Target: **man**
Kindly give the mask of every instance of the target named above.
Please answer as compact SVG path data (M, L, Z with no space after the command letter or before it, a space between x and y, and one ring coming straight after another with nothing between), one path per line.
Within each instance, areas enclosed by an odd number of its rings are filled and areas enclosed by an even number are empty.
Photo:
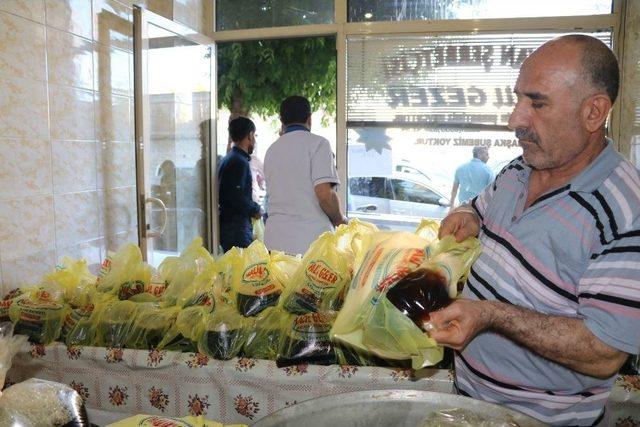
M223 250L227 251L234 246L242 248L247 247L253 240L253 232L251 219L255 217L259 218L261 214L259 205L252 200L252 176L249 163L255 146L255 125L251 120L245 117L238 117L229 122L228 130L234 145L220 163L218 173L220 225L220 239Z
M456 383L459 393L506 405L553 425L597 425L604 417L604 406L617 373L629 354L638 354L640 345L640 179L638 171L613 149L612 142L605 138L605 122L618 93L618 64L612 52L596 38L571 34L545 43L524 61L515 88L517 103L509 121L523 150L523 155L511 162L479 196L444 219L440 235L454 234L458 241L479 234L484 251L473 266L462 297L430 317L435 329L429 334L439 343L456 349Z
M267 208L268 218L265 225L265 244L271 250L278 250L294 254L303 254L314 240L323 232L333 230L335 226L347 222L340 209L338 194L333 189L339 182L332 152L328 140L310 132L311 124L311 108L307 99L300 96L291 96L283 101L280 107L280 117L282 124L282 135L267 151L265 157L265 177L268 184L267 193Z
M492 182L494 177L492 171L486 164L489 158L488 147L473 147L473 158L468 162L458 167L455 172L455 176L451 196L451 210L455 205L456 196L459 190L458 200L460 203L465 202L479 194L484 188Z

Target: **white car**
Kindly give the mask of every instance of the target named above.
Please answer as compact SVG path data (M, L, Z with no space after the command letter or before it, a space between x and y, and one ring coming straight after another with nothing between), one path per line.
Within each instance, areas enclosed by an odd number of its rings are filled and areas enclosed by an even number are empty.
M441 219L445 217L449 209L449 200L430 185L415 177L408 174L395 174L390 176L351 176L348 181L348 216L357 218L374 223L382 229L400 229L413 231L422 218Z

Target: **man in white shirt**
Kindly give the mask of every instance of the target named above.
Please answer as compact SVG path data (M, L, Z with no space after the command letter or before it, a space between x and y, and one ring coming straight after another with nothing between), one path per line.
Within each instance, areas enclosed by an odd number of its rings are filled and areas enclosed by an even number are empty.
M265 157L265 178L268 183L267 196L267 208L268 218L265 225L265 243L268 249L282 251L293 254L303 254L314 240L324 231L331 231L337 226L347 222L340 209L339 198L334 188L339 184L333 153L328 140L310 132L311 124L311 108L308 100L300 96L291 96L283 101L280 108L280 117L283 127L283 134L267 151Z

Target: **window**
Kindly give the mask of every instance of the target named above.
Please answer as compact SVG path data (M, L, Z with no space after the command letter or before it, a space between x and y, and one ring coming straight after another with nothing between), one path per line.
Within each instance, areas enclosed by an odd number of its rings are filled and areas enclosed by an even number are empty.
M348 178L367 176L387 177L395 195L388 206L377 202L377 209L366 218L380 226L384 221L392 229L413 227L416 217L442 219L450 209L444 205L451 194L455 170L458 166L471 160L473 146L489 146L488 166L496 173L522 152L513 132L506 127L516 101L513 89L522 61L539 46L561 33L549 33L470 34L415 36L348 36L347 41L347 174ZM591 33L610 45L611 31ZM347 199L348 208L357 207L366 201ZM352 191L348 198L357 194Z
M534 1L518 0L397 0L393 1L383 0L348 0L348 17L350 22L386 21L424 20L473 19L528 17L565 16L604 14L609 14L612 10L612 0L538 0Z
M334 22L334 0L216 0L216 31L258 28L314 24L325 24Z
M411 202L431 204L440 204L441 196L424 186L414 182L398 179L392 179L391 184L394 192L395 200L407 201Z
M361 196L381 198L391 199L393 198L385 178L381 177L358 177L349 179L349 185L350 193L355 196Z

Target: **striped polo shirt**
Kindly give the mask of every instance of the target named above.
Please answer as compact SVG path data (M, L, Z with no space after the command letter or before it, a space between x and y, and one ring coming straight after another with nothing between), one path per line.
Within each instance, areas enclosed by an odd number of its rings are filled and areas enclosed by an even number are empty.
M607 141L607 146L593 162L567 185L545 194L525 210L530 169L520 156L504 168L491 186L470 202L482 221L480 236L484 251L473 266L463 296L473 300L496 300L552 315L582 318L589 330L603 342L626 353L637 354L640 350L640 177L637 169L613 149L611 141ZM552 425L594 425L602 418L606 401L616 377L601 379L583 375L541 357L494 332L482 332L464 350L455 356L456 384L461 394L505 405Z

